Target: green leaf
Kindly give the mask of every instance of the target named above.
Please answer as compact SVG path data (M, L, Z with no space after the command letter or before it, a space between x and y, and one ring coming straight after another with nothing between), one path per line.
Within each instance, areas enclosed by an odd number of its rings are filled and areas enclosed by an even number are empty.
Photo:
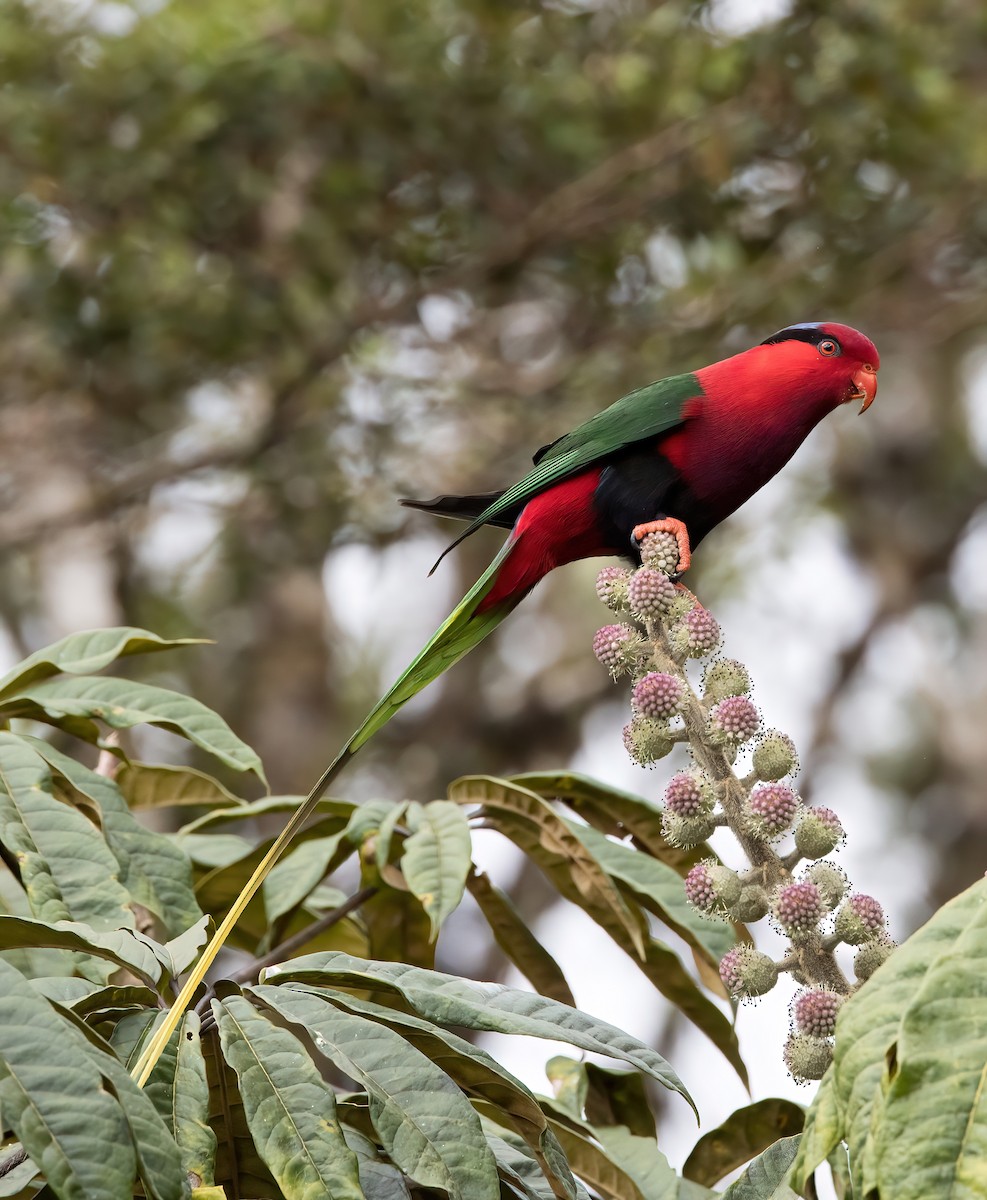
M127 1014L117 1021L113 1028L109 1038L110 1045L128 1072L132 1071L149 1037L165 1015L162 1009L154 1009Z
M355 845L360 846L367 836L378 831L390 812L398 806L390 800L369 800L353 808L346 830L346 836ZM403 802L400 806L403 809Z
M527 852L539 849L558 862L569 878L581 905L596 918L599 912L608 923L619 925L641 959L645 956L641 923L628 907L614 883L554 809L538 795L507 781L485 776L467 776L453 781L448 788L449 799L457 803L482 805L481 813L486 823L508 835ZM524 831L526 836L517 837L518 821L510 818L520 818L528 828Z
M563 896L586 911L629 956L651 983L689 1018L719 1048L746 1084L747 1077L734 1029L724 1013L704 994L675 953L666 945L648 934L646 919L634 900L625 900L605 870L546 801L502 781L483 778L459 780L450 787L450 796L488 796L482 811L485 825L504 834L541 868ZM636 929L636 938L628 934L629 924Z
M152 987L163 977L162 960L155 954L150 941L128 930L99 932L82 923L61 921L50 923L43 921L4 915L0 915L0 948L4 949L37 946L58 948L95 956L114 963L132 972Z
M557 1195L528 1147L521 1139L485 1116L482 1122L487 1141L495 1157L500 1175L515 1191L527 1200L556 1200ZM575 1200L589 1200L588 1193L578 1180L573 1180Z
M730 1115L722 1124L699 1139L685 1162L682 1173L685 1178L711 1186L782 1138L801 1133L805 1120L805 1111L800 1105L785 1099L771 1098L740 1108Z
M177 843L195 866L211 869L227 867L243 859L255 851L255 845L247 838L232 834L186 834L179 832L176 836Z
M98 672L120 657L152 652L190 645L208 644L207 639L163 639L151 632L133 627L118 627L74 633L32 654L0 680L0 699L14 690L23 688L37 681L62 673L82 675Z
M374 858L378 869L383 876L389 862L394 834L411 806L409 802L399 802L388 809L380 823L375 835Z
M56 799L52 774L44 759L19 735L0 730L0 841L19 861L22 881L35 916L50 921L73 919L104 929L134 924L127 891L118 880L118 865L97 828L73 807Z
M224 917L272 844L272 837L256 845L232 835L195 835L178 839L194 860L204 851L204 862L216 861L216 865L196 878L196 897L203 910L217 918ZM259 891L241 917L231 943L253 950L270 929L264 910L263 897ZM340 824L339 817L327 817L305 828L294 841L299 846L311 840L338 833ZM340 858L351 852L341 845Z
M669 1200L676 1195L679 1181L658 1150L655 1142L649 1139L634 1139L647 1143L655 1170L646 1169L644 1162L638 1164L638 1169L650 1190L644 1190L639 1180L602 1145L601 1138L589 1125L561 1109L546 1103L558 1116L551 1122L574 1173L605 1200Z
M0 960L0 1105L5 1119L56 1193L65 1200L130 1200L138 1167L123 1109L104 1088L86 1042L15 969Z
M361 862L361 887L375 887L375 892L361 907L360 917L368 936L370 953L375 959L407 961L423 967L431 967L434 963L435 943L430 940L431 924L420 903L411 893L390 886L382 877L372 857L362 857Z
M296 980L317 985L340 985L357 989L380 988L399 994L415 1013L438 1024L563 1041L580 1048L626 1061L692 1102L681 1081L664 1058L641 1041L607 1023L545 997L496 984L474 982L451 975L397 963L367 961L343 954L330 952L302 957L266 971L265 980Z
M146 828L135 819L115 781L87 768L40 739L26 738L28 742L68 786L70 792L89 799L97 806L107 844L121 869L121 883L134 900L158 916L167 931L173 933L183 930L203 918L192 888L191 861L174 841L162 834Z
M199 1017L193 1012L186 1012L179 1028L169 1041L143 1090L169 1129L180 1152L182 1172L198 1181L195 1186L212 1184L215 1170L216 1138L208 1123L209 1107L209 1092L201 1041L201 1027Z
M797 1194L785 1182L798 1148L801 1135L795 1135L775 1142L752 1162L745 1172L722 1195L722 1200L798 1200Z
M178 936L168 941L163 948L171 962L171 974L175 978L182 974L197 960L199 951L209 938L211 917L203 916Z
M987 1006L982 989L987 954L987 881L982 879L944 906L901 946L858 992L845 1003L838 1018L834 1060L810 1109L793 1176L794 1187L803 1188L814 1170L842 1140L847 1140L855 1195L877 1190L901 1200L974 1194L981 1186L987 1146L987 1122L982 1099L987 1053Z
M8 715L39 718L39 711L57 725L64 716L99 720L115 729L127 729L139 724L157 725L186 738L235 771L252 771L266 784L261 762L256 753L236 736L220 716L197 701L174 691L119 678L82 676L74 678L58 678L18 689L6 697L2 708Z
M622 1125L593 1128L594 1135L601 1144L608 1157L632 1178L647 1200L679 1200L681 1180L660 1151L654 1138L634 1135L628 1128Z
M987 1195L987 995L983 986L987 968L987 887L982 883L975 885L968 921L947 951L936 956L904 1011L890 1059L890 1080L884 1093L883 1118L875 1130L875 1177L881 1193L899 1200L932 1200L936 1197ZM878 973L869 983L870 1000L880 1005L883 980ZM851 1025L862 1015L854 1012Z
M134 1082L130 1075L111 1054L102 1052L90 1044L89 1053L101 1074L105 1087L118 1099L130 1132L145 1193L152 1200L187 1200L190 1194L187 1179L177 1152L179 1148L151 1100Z
M582 1120L588 1089L588 1084L584 1063L565 1055L556 1055L549 1059L545 1067L545 1073L552 1086L555 1105L578 1120Z
M306 907L297 910L289 922L285 925L281 936L285 939L305 933L305 941L299 944L297 953L312 953L320 951L340 951L362 957L369 957L369 949L366 931L359 920L348 917L321 931L316 929L313 914L322 917L323 913L314 914ZM343 893L339 902L345 901L346 897Z
M737 942L730 924L725 922L709 920L688 903L685 893L683 878L676 870L665 863L625 844L615 842L594 828L569 821L567 826L584 844L611 877L630 887L641 904L704 955L710 964L718 966L720 960Z
M491 928L498 946L539 993L575 1008L575 1001L560 967L554 958L536 938L507 895L495 887L486 875L473 869L467 879L467 887Z
M156 1008L159 1002L158 994L145 986L134 984L111 985L93 990L70 1002L55 996L49 997L69 1006L82 1019L94 1023L93 1018L114 1019L132 1013ZM37 988L40 981L32 981Z
M45 1182L39 1176L39 1168L29 1157L16 1166L5 1170L5 1164L10 1160L10 1156L22 1148L15 1145L6 1145L0 1153L0 1197L13 1197L22 1200L26 1197L35 1195Z
M97 984L90 980L73 976L56 976L54 977L30 977L31 985L48 999L68 1007L74 1007L91 995L102 991ZM141 989L150 997L153 1004L157 1002L157 996L147 989Z
M573 772L560 771L528 773L511 777L511 782L547 798L559 798L597 829L616 836L632 835L653 857L669 865L683 876L697 862L711 852L703 845L687 850L673 847L666 841L662 832L661 810L654 804L641 797Z
M203 1031L201 1042L209 1087L209 1121L217 1139L215 1185L226 1188L228 1200L238 1196L261 1200L284 1200L284 1195L257 1150L248 1126L237 1076L223 1056L219 1031L214 1023Z
M546 1176L557 1184L556 1196L571 1197L574 1181L540 1104L528 1088L484 1051L459 1036L414 1016L331 989L310 989L303 985L290 985L293 989L314 990L336 1006L387 1025L420 1051L470 1095L483 1099L496 1108L501 1120L509 1121L531 1149Z
M210 832L213 828L287 812L293 812L306 798L298 795L264 796L257 800L214 809L187 823L178 831L181 836ZM343 825L350 817L355 806L348 803L323 797L316 805L314 813L323 816L334 816L339 818Z
M177 806L202 806L210 809L243 806L245 802L226 789L221 783L206 773L192 768L146 763L131 760L120 764L114 779L130 808L137 809Z
M26 977L32 980L42 977L61 976L74 976L77 972L77 960L73 953L60 950L31 947L4 950L0 946L0 954ZM0 856L0 915L10 915L32 919L31 909L26 893L19 880Z
M346 1143L357 1156L358 1162L360 1186L366 1200L413 1200L406 1179L396 1167L381 1158L374 1142L353 1127L343 1124L342 1129Z
M431 940L435 940L442 924L461 901L471 864L472 847L468 823L459 806L448 801L434 801L421 807L415 831L405 840L400 866L410 889L421 903L431 922Z
M248 1124L258 1150L288 1200L362 1200L356 1156L347 1148L337 1119L333 1090L326 1084L298 1038L258 1013L245 998L233 994L221 1001L213 1000L212 1006L220 1032L224 1055L236 1072Z
M327 837L312 839L297 846L271 869L262 885L264 902L268 922L272 924L301 904L325 877L344 837L344 830ZM345 847L350 854L355 849L348 841Z
M315 1040L316 1049L368 1090L373 1124L390 1158L420 1185L446 1190L451 1200L499 1200L499 1186L495 1163L484 1138L477 1115L464 1096L448 1076L390 1028L334 1007L311 993L263 985L246 991L290 1022L304 1027Z
M609 1069L587 1061L584 1065L587 1083L585 1109L587 1122L596 1127L624 1125L636 1136L656 1138L655 1120L651 1111L644 1078L640 1073Z

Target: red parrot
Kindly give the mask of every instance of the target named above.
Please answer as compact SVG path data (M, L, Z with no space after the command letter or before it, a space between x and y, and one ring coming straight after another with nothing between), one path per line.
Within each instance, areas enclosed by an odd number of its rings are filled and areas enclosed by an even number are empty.
M827 322L790 325L744 352L689 373L660 380L631 393L535 454L533 470L505 491L401 503L427 512L469 520L466 529L445 553L486 523L510 529L509 537L491 565L385 696L380 700L328 770L332 775L404 704L490 633L550 570L578 559L616 554L640 563L638 544L647 533L664 529L675 534L679 545L679 574L690 566L691 552L706 535L780 471L819 420L841 404L861 400L863 413L876 396L879 354L871 339L847 325Z
M469 525L453 546L486 523L511 529L495 560L340 751L267 852L205 950L137 1066L138 1083L145 1082L207 970L248 903L336 775L367 740L409 700L488 635L551 569L593 555L621 555L639 562L638 542L649 532L668 529L679 541L679 574L688 568L693 547L782 468L814 426L840 404L860 400L864 411L876 396L879 356L873 342L852 328L832 322L791 325L745 352L687 374L670 377L631 393L535 454L534 469L504 492L403 502L428 512L468 519Z

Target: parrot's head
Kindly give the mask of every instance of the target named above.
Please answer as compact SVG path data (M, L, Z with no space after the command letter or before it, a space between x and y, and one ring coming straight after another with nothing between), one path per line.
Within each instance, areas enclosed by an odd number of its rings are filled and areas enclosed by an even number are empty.
M842 403L861 401L861 414L873 402L877 389L877 373L880 363L878 351L872 341L860 332L847 325L830 322L792 324L762 342L761 347L771 347L769 362L773 362L781 375L827 401L834 407Z

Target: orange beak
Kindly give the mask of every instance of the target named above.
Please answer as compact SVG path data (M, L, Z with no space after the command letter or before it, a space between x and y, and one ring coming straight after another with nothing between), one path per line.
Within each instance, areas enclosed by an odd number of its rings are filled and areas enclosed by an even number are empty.
M852 382L856 390L851 396L850 400L862 400L862 405L860 411L861 415L870 407L877 393L877 376L875 368L869 364L864 364L852 375Z

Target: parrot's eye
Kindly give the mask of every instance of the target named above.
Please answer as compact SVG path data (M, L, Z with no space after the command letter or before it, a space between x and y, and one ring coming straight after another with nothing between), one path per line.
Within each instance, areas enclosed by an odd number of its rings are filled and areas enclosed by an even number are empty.
M825 356L829 357L837 355L840 351L839 343L832 339L827 339L820 342L818 346L819 352Z

